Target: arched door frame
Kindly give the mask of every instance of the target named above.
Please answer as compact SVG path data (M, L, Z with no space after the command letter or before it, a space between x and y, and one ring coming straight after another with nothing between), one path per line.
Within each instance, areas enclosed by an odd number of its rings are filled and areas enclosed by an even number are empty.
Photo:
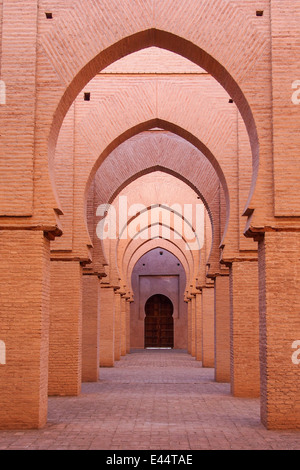
M174 348L174 318L173 320L174 307L172 301L166 295L157 293L148 298L145 304L145 324L144 322L145 329L144 333L145 343L145 348Z

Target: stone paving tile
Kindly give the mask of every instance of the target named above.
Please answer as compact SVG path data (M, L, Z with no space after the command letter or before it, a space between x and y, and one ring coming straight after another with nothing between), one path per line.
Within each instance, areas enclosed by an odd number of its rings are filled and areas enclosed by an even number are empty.
M234 398L230 394L230 385L214 383L214 370L202 368L200 364L183 351L136 350L120 360L114 368L101 368L98 383L83 384L81 397L53 397L49 399L48 423L44 429L33 431L0 431L0 450L13 449L40 449L143 450L155 450L280 449L300 449L300 431L268 431L260 424L259 409L259 400Z

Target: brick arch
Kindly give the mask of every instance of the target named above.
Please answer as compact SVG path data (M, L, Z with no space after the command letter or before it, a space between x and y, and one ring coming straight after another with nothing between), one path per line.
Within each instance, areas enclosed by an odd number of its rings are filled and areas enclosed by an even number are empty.
M220 164L215 156L212 152L198 137L194 135L187 129L181 127L173 122L158 118L154 118L137 124L116 137L102 152L98 159L95 161L88 178L85 189L85 202L86 202L88 191L90 184L101 164L117 147L138 134L156 127L166 130L180 137L190 143L204 155L211 164L215 171L222 185L225 195L226 201L228 205L228 213L230 204L229 191L225 176Z
M125 253L126 248L123 246L128 244L128 237L124 241L122 238L122 230L130 224L137 221L141 214L148 213L154 208L160 208L165 212L172 213L170 206L173 203L180 203L185 197L183 192L187 191L186 198L186 203L196 203L196 193L194 193L194 189L187 185L185 181L180 186L180 194L175 188L173 182L174 174L172 177L167 179L167 181L171 186L167 194L166 207L160 202L159 191L160 186L158 184L157 188L158 192L155 190L154 195L154 199L148 197L149 195L147 190L142 189L140 195L140 201L144 204L143 211L131 216L126 217L123 221L122 225L118 228L118 240L107 240L103 241L98 239L98 248L101 242L103 251L103 255L109 255L109 261L106 257L106 265L110 266L105 270L110 273L110 282L114 285L118 285L118 281L120 277L124 277L124 269L118 248L121 244L122 248L121 251ZM138 183L137 183L128 192L123 192L129 196L129 204L131 204L135 201L136 189L134 189ZM192 239L192 232L195 232L195 229L191 223L184 226L188 228L190 235L188 237ZM184 214L177 214L176 218L181 224L185 221ZM195 277L200 269L200 255L196 260L195 258L196 268L199 264L199 268L194 274ZM146 222L149 222L147 216L146 220L141 221L138 225L142 228ZM204 224L209 224L208 215L206 212ZM195 246L195 240L193 239L192 249L197 251L197 246ZM170 225L176 228L176 219L174 224L173 219ZM95 253L95 258L99 259L99 251ZM108 187L103 189L104 194L107 194ZM159 174L158 178L163 181L163 175ZM92 268L97 270L97 261ZM147 177L145 181L152 181L152 178ZM218 251L218 242L215 246L217 253ZM202 261L206 263L207 259L207 255ZM122 211L126 214L126 209L122 207ZM210 236L210 249L212 244L212 240ZM115 200L113 205L117 204L118 207L117 201ZM157 221L152 219L151 223L156 222ZM139 177L135 180L139 183ZM117 211L117 220L119 220L118 213ZM100 186L100 179L98 182L98 186ZM104 181L106 180L104 171ZM172 195L174 192L174 201ZM98 206L98 200L95 205ZM152 153L151 147L149 152ZM143 183L141 188L144 188ZM112 191L115 195L115 191ZM185 230L185 236L187 233ZM116 251L116 257L114 254Z
M216 189L219 184L219 180L214 169L205 156L193 145L173 133L153 132L149 133L145 132L141 132L117 146L108 156L98 169L95 178L98 177L100 196L98 203L111 203L126 186L139 177L154 171L163 171L180 179L193 189L201 198L209 211L209 203L212 198L212 194ZM193 168L196 167L197 173L184 165L186 157ZM132 157L134 153L138 154L140 158L134 160ZM201 175L206 175L206 180L201 179ZM209 188L207 184L207 178L209 181ZM130 159L130 165L127 164ZM123 169L118 168L119 165Z
M187 281L189 285L193 282L196 282L197 276L200 271L200 262L206 263L199 251L195 252L185 249L186 245L186 241L183 236L181 240L170 240L162 238L160 233L154 240L159 240L160 243L169 243L172 248L180 252L184 261L183 264L189 269L185 269ZM116 251L116 255L118 275L121 282L128 282L128 270L131 264L131 261L140 248L148 245L152 243L152 240L147 240L131 239L129 240L121 240ZM141 228L142 231L150 227L150 224L149 227ZM172 226L169 230L175 231ZM154 224L155 225L161 226L161 223Z
M196 28L191 28L191 18L195 18L195 12L191 15L190 6L186 6L186 12L181 10L180 25L172 20L172 16L177 16L176 7L168 10L168 25L160 29L157 24L164 21L157 21L157 17L153 15L152 7L148 10L145 5L140 18L136 17L137 12L131 12L137 19L136 25L121 13L118 19L115 18L115 13L106 6L118 25L121 20L119 32L118 27L114 28L115 36L109 28L106 39L101 19L104 14L102 10L98 20L101 27L95 29L97 18L89 25L89 15L78 21L75 7L70 16L70 23L76 32L85 25L89 31L93 30L97 37L101 31L100 51L96 52L95 40L89 50L86 44L81 44L81 39L78 33L78 48L80 45L80 53L66 69L65 59L54 52L69 44L74 56L74 50L71 46L70 33L64 26L65 21L41 39L46 54L56 70L63 79L64 85L60 90L51 127L49 141L49 156L53 155L59 130L65 115L71 104L81 89L101 70L120 58L144 48L155 46L164 48L185 57L206 70L216 79L233 98L239 109L246 125L251 143L253 159L253 168L252 183L248 206L255 187L258 172L259 154L259 145L257 129L252 111L246 93L255 101L247 83L245 92L242 88L244 75L255 66L254 57L266 48L264 40L254 23L254 19L246 15L226 0L222 0L214 12L214 16L210 16L211 23L203 18L201 14L197 15L199 21ZM217 31L224 38L219 47L207 41L201 31L207 31L207 37L212 37L211 33ZM247 40L249 28L254 31L252 47L247 56L248 44ZM231 20L233 14L237 22L236 27L232 28ZM141 7L138 1L134 6L138 12ZM163 8L154 1L155 9ZM241 56L243 50L243 60L238 60ZM222 34L219 30L222 23ZM91 4L91 9L97 8Z
M190 60L204 69L214 77L224 88L234 100L240 111L247 128L252 146L255 177L255 179L258 165L258 139L255 122L251 109L247 100L239 85L227 69L207 51L196 44L188 40L169 31L160 30L155 28L149 28L149 29L137 32L129 36L123 38L103 50L82 66L81 70L73 71L74 75L69 82L60 100L54 115L50 133L50 142L56 142L58 135L61 126L65 115L78 94L89 81L102 70L119 59L127 55L148 47L155 46L165 49L180 55ZM54 154L54 149L49 149L50 155L50 161ZM183 23L185 18L180 18ZM88 52L87 57L91 56ZM228 44L222 47L228 47ZM231 34L233 37L233 30Z
M166 173L175 177L179 179L189 186L199 197L203 203L208 213L213 225L213 217L211 209L209 203L206 199L206 194L200 191L198 187L195 186L193 182L189 180L181 174L170 168L164 166L158 165L154 165L156 166L148 167L133 175L121 184L115 192L111 196L108 201L109 205L125 188L134 181L141 177L150 173L156 172L158 171Z
M129 225L137 220L140 216L141 215L147 212L149 212L155 209L159 208L174 214L175 217L181 219L188 228L194 233L197 240L197 244L199 248L200 251L201 248L199 239L197 235L194 227L189 220L186 219L183 214L180 214L176 211L162 204L157 203L151 206L146 207L145 209L139 212L139 213L127 220L126 225L122 228L121 229L120 234L121 236Z
M155 83L155 81L129 86L124 89L122 85L109 94L107 90L96 91L99 86L97 79L93 89L96 104L83 117L78 134L80 145L84 146L84 152L80 155L85 162L84 168L80 168L80 176L76 182L77 199L81 212L77 211L76 218L79 222L83 216L83 209L81 205L86 199L89 185L99 165L121 144L143 131L158 127L162 128L184 139L196 148L202 150L208 161L214 163L214 168L222 184L226 199L226 223L224 235L229 224L230 213L232 226L239 214L233 212L229 197L229 187L234 191L236 183L235 175L232 169L232 155L236 150L236 142L233 146L233 137L236 133L237 110L235 106L228 104L228 96L216 81L209 78L213 85L210 91L204 83L198 92L192 87L183 87L178 84ZM219 104L216 99L226 103L225 109L220 110ZM81 221L81 226L77 228L77 233L83 233L84 225ZM251 175L252 169L250 164L248 171ZM232 197L236 206L237 197ZM250 180L247 186L250 190ZM84 189L85 180L87 184ZM109 96L105 98L107 92ZM235 207L235 211L240 210Z
M142 176L153 172L158 171L164 172L173 176L179 179L189 186L199 197L203 203L209 215L210 220L212 229L212 242L211 253L214 249L218 253L219 243L220 241L214 236L215 222L219 216L219 212L211 208L211 207L207 202L200 191L195 187L191 181L189 181L181 175L170 169L159 166L148 168L134 175L121 185L121 187L117 189L110 199L109 204L113 202L121 192L125 188L130 184ZM159 207L163 209L170 210L162 204L157 203L150 207L150 206L144 209L148 211L154 208ZM122 234L126 227L132 222L140 215L146 211L142 211L139 215L134 216L127 220L126 226L121 230ZM195 233L195 228L182 216L184 223L190 226L191 230ZM105 252L102 241L100 239L101 246L103 250L103 254L105 259ZM179 215L176 212L175 210L175 215Z
M131 310L131 317L132 327L131 331L135 338L139 331L139 324L143 338L143 323L136 324L135 321L144 319L144 302L151 294L160 293L169 296L174 303L175 311L174 319L176 319L177 326L176 328L177 332L176 336L185 334L182 331L186 332L187 322L187 305L185 304L187 283L186 273L181 263L179 267L177 266L179 259L172 248L166 247L163 251L168 261L168 268L165 263L161 263L161 259L159 253L162 247L158 244L157 248L148 246L144 248L144 254L136 262L132 270L131 283L133 297L130 298L134 301ZM164 282L159 277L155 279L153 284L148 286L148 282L144 285L140 283L141 278L138 276L143 275L179 275L176 279L170 278ZM144 268L141 264L150 262Z
M127 251L130 247L132 243L137 240L137 237L136 237L128 241L123 251L123 248L122 251L123 253L121 263L118 267L120 273L120 268L121 266L121 272L124 273L124 266L126 253ZM150 225L146 227L141 227L141 229L138 235L144 231L154 226L164 227L169 229L173 232L179 234L172 226L169 227L165 225L158 222L154 222L156 223ZM194 252L195 250L186 250L192 254L192 259L197 258L193 263L193 270L196 269L197 263L199 262L200 264L200 252L195 255ZM118 251L120 246L120 240L118 240L116 247L116 250L118 254ZM188 245L188 243L184 237L185 236L182 236L182 240L185 245ZM117 265L118 263L118 259L119 259L118 255L117 256ZM134 218L131 220L133 221L136 219ZM176 243L174 240L174 244L176 245Z
M81 127L77 134L82 151L79 157L83 159L86 165L80 167L80 172L76 177L76 188L75 221L77 233L83 234L85 229L83 204L87 197L88 187L98 167L117 146L142 131L157 127L164 128L178 135L206 153L206 158L214 163L224 188L227 203L226 207L227 213L225 233L229 223L230 212L232 216L232 223L236 220L237 215L230 211L228 184L232 189L236 184L235 175L232 171L232 154L236 149L236 145L232 146L232 136L236 134L237 109L228 104L228 95L210 76L210 80L214 85L210 93L210 98L215 94L227 103L225 112L221 112L216 100L212 103L207 98L207 86L202 87L195 101L195 88L183 88L178 84L170 86L153 82L140 84L116 91L105 98L107 89L97 94L95 87L97 105L91 108L81 123ZM231 110L230 119L228 115L228 106ZM159 101L155 93L159 93Z
M172 309L174 309L174 306L172 301L169 296L168 296L164 294L159 291L158 290L155 294L151 294L145 302L144 307L145 310L147 304L154 296L159 295L163 297L169 301L172 306Z
M209 160L213 160L215 166L216 172L220 177L225 196L227 212L226 217L226 222L223 237L225 236L229 222L230 208L230 202L229 191L224 174L219 164L212 153L199 139L188 132L187 130L183 129L176 125L159 119L154 119L149 121L141 123L125 132L114 140L102 153L98 160L94 165L85 188L85 202L84 206L86 209L88 195L88 191L95 173L99 169L101 162L105 160L109 154L128 139L146 130L149 130L153 128L158 127L165 129L181 137L190 143L202 153L207 156L210 156ZM87 220L87 215L85 212L85 227L88 233Z
M125 273L127 264L127 272L128 270L130 261L134 255L140 248L140 247L153 241L158 240L162 243L171 243L173 247L179 250L183 255L189 268L186 269L187 277L192 284L193 280L196 282L201 275L201 271L206 270L205 268L207 260L204 256L197 255L197 260L193 260L195 255L192 251L186 251L184 248L185 241L181 240L177 240L177 241L165 239L159 236L149 240L140 240L140 245L136 246L138 247L133 246L133 243L125 247L121 255L122 261L118 261L117 269L119 281L125 281L126 277ZM196 273L195 268L199 263L199 267L200 266ZM204 263L204 269L202 266ZM184 245L181 247L180 245Z
M221 240L217 235L222 232L222 227L219 228L220 218L219 209L219 199L220 183L214 169L202 153L186 141L173 134L156 134L148 136L146 132L135 136L117 147L106 159L101 165L95 176L95 184L98 188L96 197L92 191L88 196L93 201L92 215L100 204L111 203L120 193L127 186L142 176L155 171L162 171L179 179L188 185L202 200L209 213L213 232L213 243L211 251L211 266L217 266L219 262L219 245ZM89 222L89 232L93 242L96 261L92 264L107 264L104 254L102 241L92 235L95 231L95 222L91 218ZM190 166L184 165L183 154L189 160ZM134 160L131 155L134 150L140 158Z
M200 250L193 250L189 249L188 252L192 255L189 257L184 256L186 259L190 258L189 267L190 267L190 273L196 278L197 275L200 269L200 265L202 258ZM131 247L131 246L137 238L136 237L128 241L123 251L122 259L120 264L120 266L118 262L119 258L118 253L120 245L121 240L119 239L116 246L116 252L117 264L118 272L124 276L124 267L125 259L127 252ZM150 224L146 227L142 227L138 235L144 231L154 226L169 228L173 232L179 234L175 229L175 228L171 226L169 227L159 222L156 222L150 225ZM188 245L188 243L184 236L182 237L183 244ZM139 217L137 216L131 219L128 223L132 222ZM173 241L174 246L178 246L175 241ZM134 248L133 255L137 249ZM185 251L180 249L183 253Z
M144 227L142 227L138 233L139 236L143 231L144 231L154 226L168 228L172 232L176 233L181 236L182 241L184 242L185 246L189 244L188 243L184 236L180 234L172 226L170 227L164 224L159 222L155 222L154 224L149 224ZM117 254L120 249L122 254L123 252L122 259L122 265L123 263L126 252L134 242L134 241L138 240L136 236L134 239L126 240L127 243L121 243L117 244L116 251L116 255L118 260L118 256ZM187 250L187 252L192 254L191 257L192 263L191 261L192 271L193 272L198 269L196 267L198 263L194 260L194 256L196 256L193 252L192 250ZM196 254L198 253L197 251Z
M119 247L121 246L122 253L124 253L129 242L134 244L136 239L128 238L123 239L121 230L125 228L130 224L137 221L141 214L148 213L156 208L161 208L164 212L169 213L173 212L169 206L170 205L165 206L155 200L150 201L151 205L149 205L149 200L147 200L148 191L145 192L141 191L141 200L144 205L144 210L136 214L123 221L125 225L119 228L117 240L107 240L103 243L104 249L104 253L107 253L108 245L109 243L109 250L110 254L116 251L116 257L110 255L110 260L111 270L115 271L113 266L117 266L118 273L112 277L114 278L118 278L123 270L123 265L119 255ZM188 227L189 233L191 234L196 231L192 224L184 218L184 214L175 214L175 217L181 224L184 223L186 228ZM194 190L190 191L190 188L184 183L181 187L181 191L188 190L188 198L190 198L186 201L191 203L195 202L194 195ZM139 223L140 232L144 228L145 224L148 227L158 220L157 219L149 221L149 217ZM200 249L203 247L199 246L199 251L193 240L193 244L191 247L193 252L198 251L200 256ZM181 200L173 200L173 196L166 201L167 204L177 203ZM130 198L135 196L135 189L129 191ZM186 237L187 232L185 230L184 234L179 234L181 238L184 238L187 242ZM172 219L170 228L176 229L176 225ZM178 191L172 186L175 197ZM169 229L169 225L164 227ZM199 263L195 261L197 267ZM201 243L199 239L197 243ZM117 218L118 220L118 213Z
M134 268L137 263L141 258L143 256L154 249L159 248L164 249L174 255L179 261L182 265L184 269L186 277L186 286L188 285L191 278L191 267L188 259L185 255L184 251L181 250L179 246L172 241L160 238L152 240L142 241L142 242L131 255L128 264L126 274L126 279L129 290L132 291L131 277Z

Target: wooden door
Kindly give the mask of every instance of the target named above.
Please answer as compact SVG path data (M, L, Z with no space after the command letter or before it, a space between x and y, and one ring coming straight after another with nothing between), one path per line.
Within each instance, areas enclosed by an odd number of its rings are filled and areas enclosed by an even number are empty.
M146 302L145 311L146 315L145 322L145 348L152 347L162 348L164 347L173 348L174 344L174 332L173 309L173 305L169 298L162 295L158 294L153 296Z

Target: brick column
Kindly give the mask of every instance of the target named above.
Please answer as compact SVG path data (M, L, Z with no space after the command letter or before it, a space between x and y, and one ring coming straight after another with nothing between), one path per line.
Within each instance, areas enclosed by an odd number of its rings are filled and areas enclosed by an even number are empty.
M121 297L119 293L115 291L115 296L114 300L115 306L115 322L114 349L114 357L115 361L119 361L121 357Z
M215 382L230 383L230 304L229 276L216 276L214 293L215 297L215 373Z
M101 285L100 294L100 367L113 367L115 358L114 357L114 350L115 328L115 297L114 288L109 286L105 287Z
M212 288L203 287L202 292L202 323L203 333L202 356L202 363L203 367L214 368L215 364L214 349L214 289Z
M45 425L47 420L47 406L49 327L50 252L49 241L44 238L43 232L37 231L4 231L0 232L0 314L1 318L0 327L0 340L5 348L6 356L0 365L0 429L20 429L39 428Z
M191 353L192 357L196 357L196 296L193 294L191 297Z
M196 360L198 361L202 361L202 333L203 335L202 328L202 291L198 291L200 292L196 294Z
M129 354L130 354L130 347L131 343L130 338L130 331L131 305L132 301L127 301L126 304L126 353Z
M259 397L260 393L259 347L259 322L258 299L258 265L257 261L241 261L232 262L230 270L230 292L231 314L231 388L233 396L242 397Z
M300 297L299 293L300 277L300 233L274 232L266 232L263 240L259 242L259 298L260 320L260 347L261 369L261 416L263 424L269 429L300 429L300 365L299 360L300 356L292 346L294 342L300 340Z
M127 321L126 317L127 313L126 308L126 304L128 303L124 297L120 297L121 305L121 356L125 356L126 354L126 343L127 325Z
M188 310L188 353L191 354L192 350L192 309L191 298L189 297L187 298Z
M100 337L100 281L97 275L83 275L83 332L82 336L83 340L82 345L82 382L97 382L99 377Z
M78 261L69 261L51 260L51 280L50 285L51 289L50 306L50 337L49 360L49 396L59 395L60 396L74 396L79 395L81 390L82 369L82 267Z

